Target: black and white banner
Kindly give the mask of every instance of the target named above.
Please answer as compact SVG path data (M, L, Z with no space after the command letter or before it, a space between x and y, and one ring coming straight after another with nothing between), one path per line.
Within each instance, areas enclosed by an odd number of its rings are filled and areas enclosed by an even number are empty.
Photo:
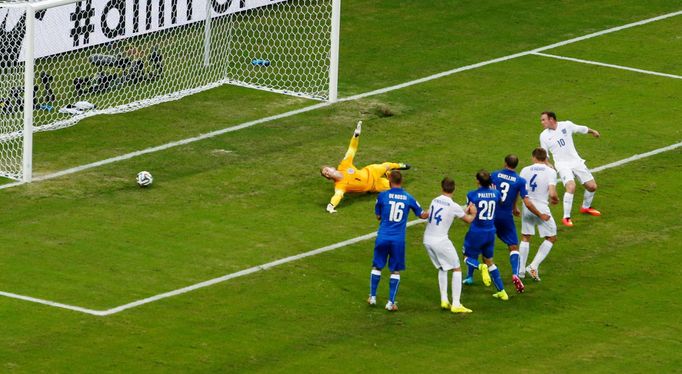
M35 58L43 57L101 44L206 20L206 2L210 1L211 18L288 1L288 0L84 0L79 2L35 12L35 43L34 52ZM23 60L25 45L25 11L20 8L0 8L0 59L4 64Z

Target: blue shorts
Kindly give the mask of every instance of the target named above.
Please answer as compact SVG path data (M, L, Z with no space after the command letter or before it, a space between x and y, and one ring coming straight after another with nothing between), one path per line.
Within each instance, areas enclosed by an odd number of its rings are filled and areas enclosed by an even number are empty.
M464 238L463 251L465 257L477 259L481 254L486 258L493 258L494 253L495 233L494 229L489 231L468 231Z
M405 240L378 239L378 237L375 243L373 262L372 266L378 269L384 269L388 260L388 267L391 272L405 270Z
M494 224L495 224L496 232L497 237L508 246L514 245L518 245L519 243L517 232L513 217L510 213L507 217L507 215L501 215L499 211L495 217Z

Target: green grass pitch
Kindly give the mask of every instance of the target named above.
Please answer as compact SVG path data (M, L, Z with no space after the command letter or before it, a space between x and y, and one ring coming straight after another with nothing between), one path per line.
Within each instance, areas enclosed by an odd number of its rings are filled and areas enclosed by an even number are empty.
M540 134L539 112L552 108L563 118L598 129L603 137L575 136L577 148L592 168L680 142L681 80L535 56L524 56L372 97L342 103L186 145L46 181L1 190L0 290L98 310L106 309L376 231L373 195L347 196L334 216L324 210L334 188L318 172L320 164L336 164L344 153L357 119L365 122L356 161L357 166L387 160L409 162L405 187L424 205L439 193L439 182L445 174L457 180L456 201L462 202L478 168L499 169L507 153L518 153L526 166ZM1 296L0 372L374 372L390 370L415 373L462 370L518 372L678 372L682 363L680 338L682 237L680 185L682 154L680 148L594 174L600 188L593 203L605 214L600 219L576 215L574 229L559 228L558 241L542 268L542 283L527 282L527 292L501 304L480 283L463 289L462 301L475 312L462 317L440 311L436 272L421 246L422 224L407 229L407 266L398 295L400 311L392 313L365 305L373 243L369 240L102 318ZM416 79L450 69L515 53L682 9L678 1L445 1L343 1L339 96L345 97ZM88 118L72 128L35 135L35 175L42 175L315 104L307 100L235 87L222 87L176 101L124 114ZM682 15L545 51L554 54L678 75L682 74ZM498 241L496 259L510 291L507 249ZM140 189L133 183L136 172L149 169L156 181L150 189ZM459 249L466 226L455 223L450 234ZM386 276L379 289L380 302L386 300ZM582 188L573 203L576 210L582 198Z

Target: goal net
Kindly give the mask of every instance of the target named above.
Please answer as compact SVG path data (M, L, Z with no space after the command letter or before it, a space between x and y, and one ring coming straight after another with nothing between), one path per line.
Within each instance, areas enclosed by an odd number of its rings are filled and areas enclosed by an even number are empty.
M0 176L30 182L31 167L32 133L71 126L87 116L128 111L179 98L224 84L232 84L318 100L335 100L338 59L338 26L340 0L45 0L29 2L14 1L0 4L0 33L2 37L0 52Z

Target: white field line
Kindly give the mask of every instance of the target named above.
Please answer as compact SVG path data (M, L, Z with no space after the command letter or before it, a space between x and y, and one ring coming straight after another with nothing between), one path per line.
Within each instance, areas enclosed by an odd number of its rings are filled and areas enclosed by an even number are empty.
M616 167L635 161L655 155L661 153L673 150L677 148L682 147L682 142L678 142L669 146L660 148L655 150L640 154L637 154L627 158L611 163L594 168L590 170L593 174L604 170Z
M320 248L263 264L185 287L156 295L109 309L105 310L94 310L47 300L0 291L0 296L23 300L46 305L80 312L97 316L108 316L119 312L163 299L172 297L217 284L232 279L247 275L301 259L317 255L326 252L371 239L376 237L376 232L372 232L361 236ZM616 167L661 153L682 147L682 142L677 143L648 152L636 155L611 163L591 169L591 172L596 173L608 169ZM424 222L425 220L418 219L408 222L407 227L411 226Z
M541 56L551 58L586 64L594 65L604 67L612 68L646 74L670 78L678 79L682 79L682 76L652 71L634 68L618 65L604 63L588 60L579 59L575 58L537 52L532 54L534 55Z
M453 69L408 82L339 99L338 102L352 101L393 91L441 78L464 71L476 69L488 65L513 59L603 35L681 15L682 10L611 28L523 52L513 54ZM214 131L194 137L168 143L154 147L87 164L36 177L32 181L40 181L52 179L139 156L164 150L178 146L187 144L243 129L259 124L281 119L332 105L332 102L326 102L271 116ZM0 185L0 190L24 184L24 182L17 182Z
M99 311L66 304L51 301L32 297L6 292L0 291L0 295L10 298L17 299L50 306L84 313L99 316L104 316L103 311Z
M98 316L104 316L109 315L144 304L188 292L285 263L311 256L375 237L377 233L371 233L332 245L251 268L176 290L161 294L103 311L94 310L22 295L0 291L0 296L23 300ZM676 16L681 15L682 11L678 11L612 28L527 51L458 68L401 84L340 99L339 102L355 100L396 90L437 79L463 71L469 70L554 48L625 29L638 26ZM284 118L334 104L326 102L237 125L194 137L181 140L107 159L34 178L34 181L51 179L138 156L163 150L246 128L262 123ZM678 143L673 145L596 168L591 171L596 172L679 147L682 143ZM22 185L24 182L15 182L0 186L1 189ZM409 226L422 222L422 219L408 222Z

